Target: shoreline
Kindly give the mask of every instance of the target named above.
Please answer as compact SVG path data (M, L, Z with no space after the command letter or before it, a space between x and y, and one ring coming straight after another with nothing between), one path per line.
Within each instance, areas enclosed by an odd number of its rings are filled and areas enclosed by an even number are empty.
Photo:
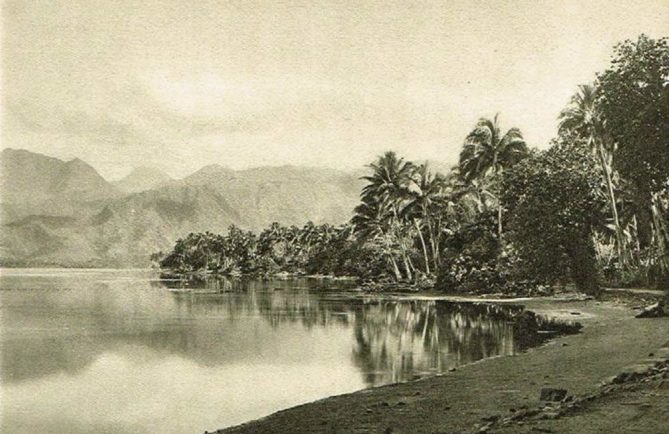
M527 310L556 319L577 319L584 327L580 334L559 336L541 345L515 355L484 359L458 368L454 371L418 380L364 389L348 394L327 397L313 402L288 408L246 423L213 431L218 434L293 432L335 433L362 432L400 433L477 432L482 427L520 408L533 408L541 405L539 396L541 387L557 387L566 389L570 396L578 397L593 392L601 382L618 374L627 366L637 364L644 355L654 351L669 339L669 318L651 319L634 319L634 303L647 302L642 296L656 297L656 294L607 291L604 301L590 300L538 298L497 299L426 296L425 299L505 303L522 302ZM416 294L395 294L401 298L416 298Z

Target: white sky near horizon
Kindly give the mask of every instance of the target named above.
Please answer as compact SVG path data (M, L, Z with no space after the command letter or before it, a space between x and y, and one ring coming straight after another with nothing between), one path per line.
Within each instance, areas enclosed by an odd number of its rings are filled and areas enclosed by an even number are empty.
M65 159L80 157L110 179L120 178L136 166L154 166L178 178L213 162L234 168L287 164L353 169L369 162L389 148L410 159L455 162L464 137L479 117L501 113L502 128L519 127L531 146L545 147L556 131L556 117L580 83L588 82L608 66L614 43L645 33L655 38L669 35L669 0L551 0L406 2L402 1L284 1L78 0L59 2L6 0L2 2L2 147L22 148Z

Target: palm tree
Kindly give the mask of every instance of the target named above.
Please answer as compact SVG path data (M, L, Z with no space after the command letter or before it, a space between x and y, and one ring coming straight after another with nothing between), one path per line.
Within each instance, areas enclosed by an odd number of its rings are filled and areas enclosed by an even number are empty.
M391 267L396 280L398 281L402 279L402 275L397 264L395 257L395 243L392 235L391 220L388 215L388 211L382 207L379 201L368 200L364 201L354 209L355 213L352 222L358 236L362 240L370 240L375 242L381 247L382 253L386 256L388 263Z
M391 208L395 214L399 214L399 208L401 200L406 197L414 168L412 162L405 162L403 158L399 158L394 152L390 151L380 156L376 162L369 165L372 170L372 174L361 178L369 183L362 190L361 196L363 199L367 198L382 202Z
M413 184L408 193L407 203L402 210L402 215L412 221L415 226L421 245L423 252L426 273L430 275L430 268L426 243L423 234L424 227L427 228L434 268L435 272L438 268L438 254L433 221L436 205L442 196L445 185L445 178L439 174L433 175L429 170L427 162L415 168L413 175Z
M591 150L599 160L601 169L605 179L615 234L619 258L626 264L627 258L625 238L618 213L615 191L612 176L612 145L606 130L605 125L597 106L597 89L592 85L579 85L579 90L571 99L569 105L559 114L559 133L564 134L571 134L586 141Z
M405 240L406 234L401 223L401 210L404 202L408 196L411 177L414 170L413 164L400 158L393 152L387 152L379 157L377 161L369 165L372 171L370 175L361 178L367 182L361 193L362 206L360 210L356 209L356 214L365 211L358 220L359 223L369 222L371 217L384 220L373 223L383 230L384 237L388 237L399 246L407 278L412 280L412 265L407 253ZM369 211L373 211L373 215L368 217Z
M457 203L463 212L463 218L468 221L473 219L476 215L489 210L497 199L491 190L491 180L484 178L466 181L461 173L459 165L451 170L446 178L446 195L454 204Z
M481 118L466 138L460 157L459 165L461 174L468 183L477 179L481 179L491 176L498 181L504 169L510 167L528 155L528 148L519 129L512 128L502 135L498 121L499 113L493 119ZM502 207L498 197L498 234L501 239L502 233Z

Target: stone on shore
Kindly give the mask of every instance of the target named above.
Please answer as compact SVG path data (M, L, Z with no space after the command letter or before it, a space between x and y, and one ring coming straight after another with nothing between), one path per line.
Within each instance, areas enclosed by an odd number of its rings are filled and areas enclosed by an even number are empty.
M664 301L662 300L658 302L644 308L640 313L636 315L636 318L654 318L663 317L669 315L669 313Z
M542 388L540 392L540 400L543 401L559 402L565 399L567 395L567 390L558 388Z

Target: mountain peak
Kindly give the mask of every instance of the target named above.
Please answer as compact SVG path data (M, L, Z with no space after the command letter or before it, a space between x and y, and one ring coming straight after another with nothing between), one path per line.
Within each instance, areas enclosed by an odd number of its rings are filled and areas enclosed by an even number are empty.
M220 182L233 176L236 172L232 169L223 166L219 164L212 164L205 166L183 179L183 183L194 185L207 184L215 184Z
M127 176L120 180L115 182L114 185L126 193L135 193L153 189L172 181L171 177L159 169L147 166L138 166L130 172Z
M82 160L78 158L73 158L73 159L66 161L64 164L66 167L77 170L81 169L84 170L91 170L97 172L91 165Z
M94 168L82 160L77 158L67 161L24 150L7 148L2 151L2 190L3 202L17 204L24 208L27 203L47 202L62 203L69 201L88 201L109 198L116 195L116 189L102 178Z
M234 170L222 165L217 163L215 163L204 166L193 174L193 175L199 173L221 173L234 172Z

